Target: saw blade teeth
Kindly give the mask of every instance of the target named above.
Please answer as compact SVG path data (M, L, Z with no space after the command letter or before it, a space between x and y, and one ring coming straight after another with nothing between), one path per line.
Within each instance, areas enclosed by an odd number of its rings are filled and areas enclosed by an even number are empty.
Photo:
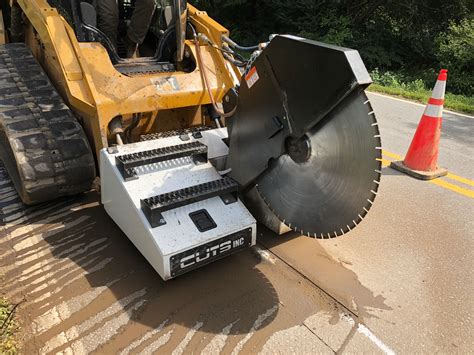
M378 194L382 169L382 146L379 127L370 101L362 90L359 95L348 96L335 114L328 116L325 126L321 125L317 128L306 133L311 143L328 148L329 157L339 154L342 159L335 165L324 165L328 158L316 159L312 154L311 160L295 169L296 161L289 159L287 154L283 155L284 159L278 159L258 181L257 187L263 200L278 218L291 229L305 235L320 239L333 238L350 232L365 218ZM360 187L359 191L349 196L340 196L340 189L331 188L325 179L312 179L304 173L304 169L320 168L330 178L340 178L337 182L347 187L356 184ZM345 126L361 128L357 136L345 143L339 140L336 132ZM359 162L358 176L352 173L354 162ZM323 190L325 194L320 197L313 191ZM339 219L334 220L331 215L335 213L341 215ZM353 207L341 210L342 203ZM299 176L295 171L303 170ZM311 215L302 216L303 211ZM285 219L291 216L291 223ZM306 212L313 206L312 212ZM322 206L328 206L325 212ZM346 203L341 197L347 198ZM365 143L357 145L359 141ZM292 181L291 187L288 181ZM368 163L371 168L367 169Z

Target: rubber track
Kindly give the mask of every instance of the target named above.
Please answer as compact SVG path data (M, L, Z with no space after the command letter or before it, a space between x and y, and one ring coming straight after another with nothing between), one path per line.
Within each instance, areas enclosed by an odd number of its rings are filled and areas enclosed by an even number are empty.
M24 203L34 204L51 200L61 196L73 195L89 190L96 175L95 164L91 149L83 129L70 110L65 104L26 45L18 43L0 46L0 155Z

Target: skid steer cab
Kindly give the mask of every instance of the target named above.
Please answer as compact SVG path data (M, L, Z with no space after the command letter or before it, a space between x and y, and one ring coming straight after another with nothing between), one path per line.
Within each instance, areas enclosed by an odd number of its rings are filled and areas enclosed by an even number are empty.
M380 177L380 139L374 113L364 92L371 80L357 51L286 35L272 36L269 42L245 48L231 40L229 31L201 11L182 0L156 1L148 28L131 59L127 48L139 0L118 0L113 31L102 28L99 4L94 1L58 0L8 0L0 3L0 155L24 204L36 204L90 190L96 175L100 176L102 202L106 211L163 279L169 279L256 244L257 220L279 234L293 230L309 237L332 238L349 232L361 222L374 202Z
M173 64L180 63L180 70L191 71L195 68L195 61L189 60L189 54L185 59L184 54L187 25L187 7L185 1L169 0L138 0L138 5L136 0L87 0L49 0L48 3L55 7L73 28L78 42L98 42L106 49L113 64L122 64L117 67L135 67L139 65L156 64L169 65L163 70L169 70L174 68ZM133 62L127 61L127 33L133 27L140 27L139 32L144 32L140 39L139 48ZM145 7L140 4L146 3ZM143 12L148 10L147 15ZM134 12L137 6L137 13ZM126 73L126 69L121 69Z

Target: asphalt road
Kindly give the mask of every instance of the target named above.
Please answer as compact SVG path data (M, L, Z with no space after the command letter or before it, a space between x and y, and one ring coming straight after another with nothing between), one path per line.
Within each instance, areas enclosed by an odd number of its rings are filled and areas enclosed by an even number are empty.
M451 175L434 183L417 181L385 167L376 203L365 220L352 232L338 239L318 241L293 234L277 237L261 227L259 231L259 246L240 253L168 282L163 282L101 208L96 192L42 206L24 209L4 171L0 168L0 217L5 223L0 228L0 292L7 295L18 307L25 353L48 352L79 353L152 353L157 352L194 353L322 353L347 352L394 353L471 352L473 344L474 276L474 181L474 118L445 113L441 145L440 164L448 168ZM380 126L384 152L384 164L405 153L424 107L369 93Z

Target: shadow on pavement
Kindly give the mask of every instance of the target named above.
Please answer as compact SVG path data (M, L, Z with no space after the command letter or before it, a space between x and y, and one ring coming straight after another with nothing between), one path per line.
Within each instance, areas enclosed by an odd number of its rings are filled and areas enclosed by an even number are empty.
M405 174L398 171L387 166L382 168L382 176L407 176L407 177L409 176Z
M91 290L105 286L114 295L106 298L102 305L100 297L89 304L93 311L84 312L92 316L110 307L112 303L119 302L124 310L130 310L133 305L126 299L132 295L141 295L133 301L143 300L143 306L133 313L133 321L154 328L167 319L169 324L179 324L191 329L199 321L203 322L201 331L216 334L221 333L224 327L234 322L229 334L244 334L249 332L258 316L270 309L278 310L279 300L274 288L265 275L256 268L261 260L250 249L228 257L169 281L164 282L133 245L108 216L99 202L99 193L91 192L81 196L64 199L37 207L23 207L16 197L11 199L0 196L0 220L6 220L5 229L0 231L0 266L5 266L14 259L17 267L6 272L2 291L17 297L25 297L27 310L32 319L47 312L53 306ZM74 325L66 321L50 331L57 332ZM262 324L262 329L275 318L278 312L274 311ZM14 257L7 257L14 244L16 251ZM28 220L23 220L26 210L29 215ZM0 176L0 181L5 181L5 176ZM84 287L84 279L89 285Z

